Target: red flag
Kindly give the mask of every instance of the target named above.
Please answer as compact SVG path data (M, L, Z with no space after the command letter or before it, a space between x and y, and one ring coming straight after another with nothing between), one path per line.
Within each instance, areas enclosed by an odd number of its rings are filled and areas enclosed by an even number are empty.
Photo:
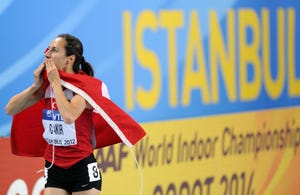
M93 107L95 112L93 117L95 128L96 148L100 148L118 143L123 142L130 147L143 138L146 134L142 127L129 115L112 101L101 94L101 88L102 82L96 78L82 74L71 74L60 72L61 82L62 86L67 88L82 96ZM43 99L34 105L13 116L12 128L11 129L11 141L12 153L24 156L43 156L46 143L42 136L43 131L42 118L42 111L44 104Z

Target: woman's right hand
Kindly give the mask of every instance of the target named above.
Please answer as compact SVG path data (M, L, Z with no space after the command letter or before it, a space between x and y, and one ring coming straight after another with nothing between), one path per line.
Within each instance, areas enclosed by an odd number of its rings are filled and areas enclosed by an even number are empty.
M42 85L44 78L43 79L43 74L42 74L44 70L45 65L44 62L42 62L37 69L34 70L34 85L37 89L38 88Z

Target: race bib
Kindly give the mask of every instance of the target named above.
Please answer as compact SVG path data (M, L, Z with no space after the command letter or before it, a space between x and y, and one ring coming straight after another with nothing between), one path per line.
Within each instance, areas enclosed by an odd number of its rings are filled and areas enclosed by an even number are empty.
M61 115L58 110L50 110L44 109L43 112L43 118L42 123L43 121L44 131L43 136L44 138L49 144L57 146L65 146L76 145L77 143L76 134L75 123L68 124L64 123L64 121Z
M88 169L89 177L89 181L92 182L97 181L101 179L100 172L98 168L97 162L93 162L95 163L91 163L87 165Z

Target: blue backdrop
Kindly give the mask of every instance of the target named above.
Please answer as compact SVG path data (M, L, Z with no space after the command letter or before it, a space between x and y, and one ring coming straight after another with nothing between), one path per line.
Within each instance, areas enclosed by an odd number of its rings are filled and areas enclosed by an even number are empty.
M43 61L43 51L56 36L61 33L70 33L80 38L84 45L84 58L91 63L95 70L95 75L107 84L112 99L139 122L144 122L220 114L284 107L295 106L300 104L299 92L290 93L290 77L294 78L295 87L299 87L300 73L299 57L296 52L300 49L299 1L293 0L275 0L271 2L264 0L243 1L239 0L214 0L204 3L195 0L181 1L174 0L152 1L147 0L142 2L136 0L122 1L80 0L24 1L2 0L0 6L1 45L0 50L1 55L0 92L1 96L0 107L0 136L9 136L10 132L11 116L5 115L4 108L10 97L29 86L33 81L33 70ZM239 14L248 10L253 11L259 20L259 37L256 33L255 28L246 28L246 44L251 45L255 38L261 39L258 54L263 59L263 44L265 40L262 36L263 12L266 8L270 16L269 33L270 42L268 46L270 50L271 76L275 80L280 73L284 73L282 90L275 98L270 96L265 88L263 75L257 87L258 94L252 99L244 100L240 95L240 61L239 57L240 45ZM234 50L235 66L233 74L235 81L236 98L230 99L225 81L229 78L223 78L221 69L218 69L218 100L213 102L211 93L212 89L210 56L212 14L216 12L224 41L225 46L229 45L227 33L230 11L234 12L234 20L237 39L234 43ZM187 85L185 79L188 64L186 57L193 53L192 72L201 71L207 78L207 83L188 87L189 99L188 103L183 103L184 90ZM277 17L281 16L278 10L283 10L285 33L283 37L284 47L284 70L279 70L278 49L278 38L280 23ZM257 74L265 75L262 62L257 66L253 66L251 60L246 67L247 71L246 79L250 84L257 78ZM157 91L149 95L149 100L137 100L137 92L140 88L145 92L151 92L155 85L155 79L159 78ZM164 24L163 14L178 13L178 17L181 21L166 19ZM294 45L289 45L289 26L294 28L292 32ZM202 39L194 42L196 46L189 46L189 41L192 36ZM206 84L209 91L209 101L203 100ZM159 71L154 69L151 63L153 58L158 65ZM147 59L140 59L143 55L138 52L143 50ZM205 59L205 71L200 63ZM288 57L291 48L295 55ZM196 34L191 34L191 29L196 29ZM150 106L144 106L150 101L154 101ZM293 76L288 67L293 67ZM193 52L188 52L188 48L194 48ZM145 49L139 49L140 42ZM130 34L126 34L128 26ZM292 17L295 23L290 23ZM173 66L176 71L169 69ZM254 67L261 67L260 71ZM128 57L131 61L125 61ZM203 51L198 50L203 47ZM127 104L131 101L132 105Z

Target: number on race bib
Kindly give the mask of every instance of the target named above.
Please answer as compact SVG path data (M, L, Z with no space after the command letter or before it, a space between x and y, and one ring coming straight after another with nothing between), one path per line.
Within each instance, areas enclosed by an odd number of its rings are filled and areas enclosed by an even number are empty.
M91 163L87 165L88 169L89 177L89 181L92 182L97 181L101 179L100 177L100 173L97 165L97 162L93 162L95 163Z

